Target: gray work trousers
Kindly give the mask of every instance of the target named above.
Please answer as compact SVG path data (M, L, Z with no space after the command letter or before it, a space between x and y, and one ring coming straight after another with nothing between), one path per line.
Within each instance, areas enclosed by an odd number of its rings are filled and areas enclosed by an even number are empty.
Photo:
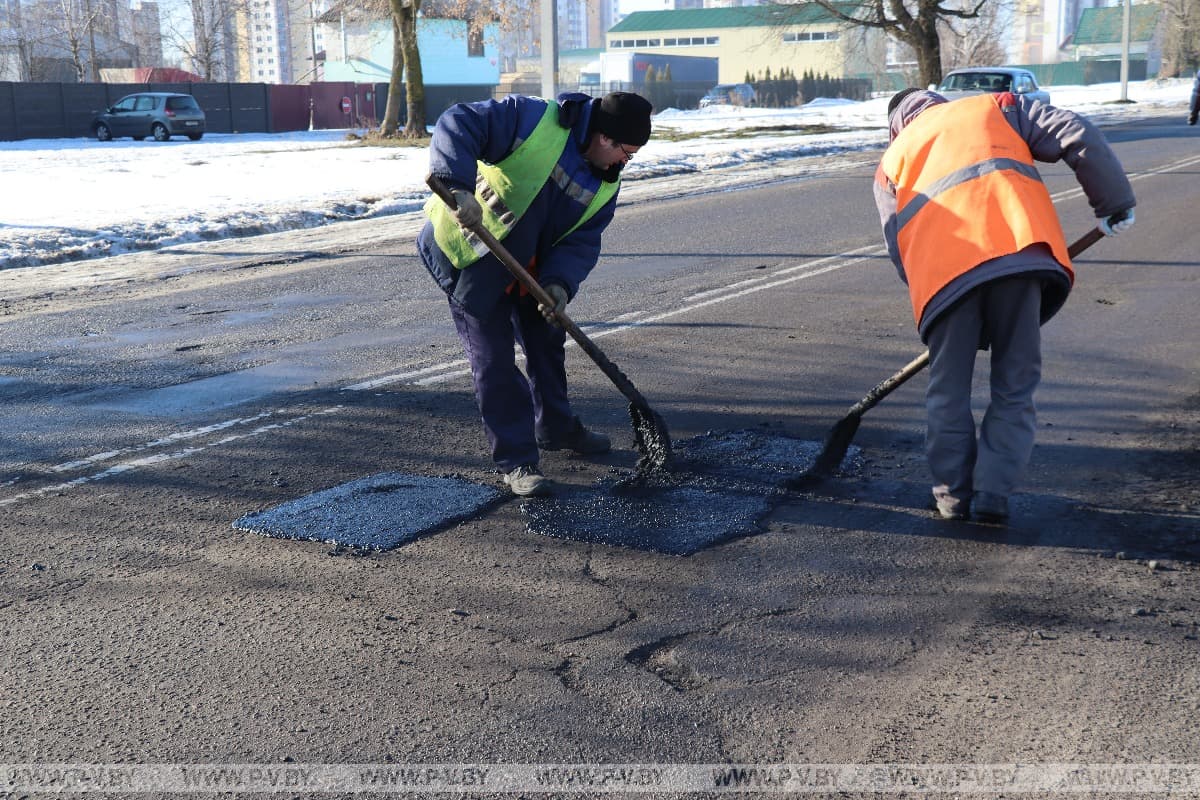
M1033 396L1041 375L1040 331L1041 279L1017 276L993 281L976 288L932 325L928 332L930 371L926 396L927 426L926 452L934 483L933 496L943 506L965 508L975 490L1009 497L1031 457L1035 434L1036 416ZM977 351L981 342L991 342L990 399L977 436L971 406L972 381Z

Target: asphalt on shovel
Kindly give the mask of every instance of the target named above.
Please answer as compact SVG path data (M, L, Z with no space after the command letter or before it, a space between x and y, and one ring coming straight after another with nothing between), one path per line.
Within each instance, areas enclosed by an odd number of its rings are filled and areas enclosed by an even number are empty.
M629 410L634 432L634 443L640 455L637 465L638 471L669 471L672 463L672 451L670 433L663 418L651 408L646 400L629 379L575 324L561 309L555 312L560 325L597 365L629 401ZM504 265L519 283L529 291L540 304L553 308L555 301L497 239L480 223L469 228ZM436 176L431 175L427 177L427 185L452 211L458 208L450 189Z
M806 471L788 480L785 486L790 489L800 489L833 475L841 464L858 429L863 415L891 393L925 368L929 361L929 352L925 351L895 374L876 385L866 396L852 407L845 416L833 426L814 462ZM1068 255L1073 260L1105 235L1096 227L1068 247Z

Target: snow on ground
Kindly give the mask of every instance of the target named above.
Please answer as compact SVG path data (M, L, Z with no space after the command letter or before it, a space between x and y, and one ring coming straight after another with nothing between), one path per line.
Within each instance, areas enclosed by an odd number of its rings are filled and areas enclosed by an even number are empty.
M271 134L207 134L202 141L136 142L126 139L105 143L83 138L0 142L0 269L65 262L196 241L230 238L417 211L429 193L423 183L427 168L426 148L363 146L342 130ZM625 170L627 181L883 147L887 96L863 102L819 99L796 109L748 109L718 106L692 111L666 109L654 117L654 136ZM1190 91L1190 80L1130 82L1127 93L1132 104L1117 104L1119 83L1080 87L1049 87L1053 104L1084 113L1101 125L1132 116L1178 112L1182 121Z

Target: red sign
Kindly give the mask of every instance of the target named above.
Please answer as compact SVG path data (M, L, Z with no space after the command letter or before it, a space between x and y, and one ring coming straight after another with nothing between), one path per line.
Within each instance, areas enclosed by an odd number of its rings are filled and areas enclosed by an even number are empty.
M341 109L343 113L348 114L351 112L351 97L344 96L341 100Z

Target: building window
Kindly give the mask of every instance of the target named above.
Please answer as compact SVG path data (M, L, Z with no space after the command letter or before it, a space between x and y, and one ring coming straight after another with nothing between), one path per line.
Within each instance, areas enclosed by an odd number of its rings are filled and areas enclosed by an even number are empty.
M663 42L664 46L668 46L669 47L673 46L677 46L677 38L666 38Z
M473 30L469 28L467 40L467 56L478 57L484 56L484 40L482 30Z

